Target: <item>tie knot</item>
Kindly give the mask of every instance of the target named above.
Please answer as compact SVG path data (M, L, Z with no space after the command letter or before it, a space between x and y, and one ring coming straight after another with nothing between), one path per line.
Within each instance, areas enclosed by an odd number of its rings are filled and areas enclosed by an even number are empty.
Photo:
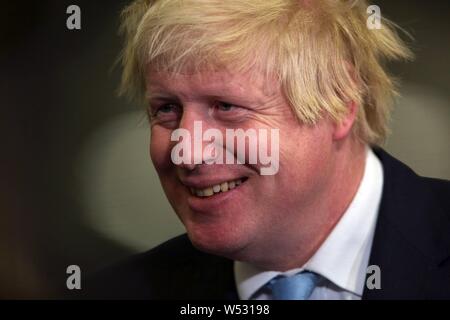
M272 295L273 300L307 300L310 296L317 285L320 279L320 275L309 271L304 271L289 277L283 276L276 277L267 283L266 286L271 289Z

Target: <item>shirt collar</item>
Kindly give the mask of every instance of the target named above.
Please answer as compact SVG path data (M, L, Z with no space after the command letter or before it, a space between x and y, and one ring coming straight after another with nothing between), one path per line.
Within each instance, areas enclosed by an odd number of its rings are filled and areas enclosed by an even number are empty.
M245 262L235 261L234 266L235 279L239 297L243 300L250 299L254 293L270 280L280 274L290 276L306 269L318 273L342 289L362 297L368 263L382 190L383 180L383 171L381 163L369 147L366 155L366 162L363 176L358 190L348 208L327 238L316 252L304 266L284 272L261 270Z

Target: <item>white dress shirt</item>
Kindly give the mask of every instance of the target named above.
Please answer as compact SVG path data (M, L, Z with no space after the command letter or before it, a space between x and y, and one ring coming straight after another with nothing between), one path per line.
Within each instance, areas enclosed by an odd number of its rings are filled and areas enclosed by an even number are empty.
M271 298L269 294L257 291L270 280L276 276L282 274L289 276L305 270L309 270L321 275L325 279L314 289L309 300L357 300L361 299L365 284L365 279L381 197L383 185L383 169L380 161L369 147L367 148L365 168L362 180L356 193L350 205L332 231L320 247L304 266L284 272L272 271L263 271L245 262L235 261L234 266L235 280L239 297L243 300L253 299L260 300L267 300Z

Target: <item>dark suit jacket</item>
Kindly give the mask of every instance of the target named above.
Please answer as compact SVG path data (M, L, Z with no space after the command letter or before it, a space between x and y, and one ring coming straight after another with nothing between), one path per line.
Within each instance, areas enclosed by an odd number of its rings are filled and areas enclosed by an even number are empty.
M419 177L409 168L379 148L374 150L382 163L384 171L384 186L369 265L378 265L381 270L381 289L365 290L362 299L450 299L450 182L441 180ZM233 261L220 257L200 252L192 246L186 235L181 235L145 253L137 255L117 265L111 267L97 274L83 285L83 289L78 298L134 299L238 299L233 274Z

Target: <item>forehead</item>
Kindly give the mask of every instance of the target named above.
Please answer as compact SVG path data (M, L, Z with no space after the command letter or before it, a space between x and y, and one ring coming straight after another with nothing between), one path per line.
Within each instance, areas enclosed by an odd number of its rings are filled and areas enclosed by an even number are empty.
M221 96L225 95L246 96L251 96L252 98L261 99L276 95L279 91L279 85L277 81L271 77L267 77L257 72L251 72L241 73L224 70L220 71L209 71L193 73L175 73L162 71L156 72L149 70L146 75L146 90L149 97L160 94L193 95L204 95Z

